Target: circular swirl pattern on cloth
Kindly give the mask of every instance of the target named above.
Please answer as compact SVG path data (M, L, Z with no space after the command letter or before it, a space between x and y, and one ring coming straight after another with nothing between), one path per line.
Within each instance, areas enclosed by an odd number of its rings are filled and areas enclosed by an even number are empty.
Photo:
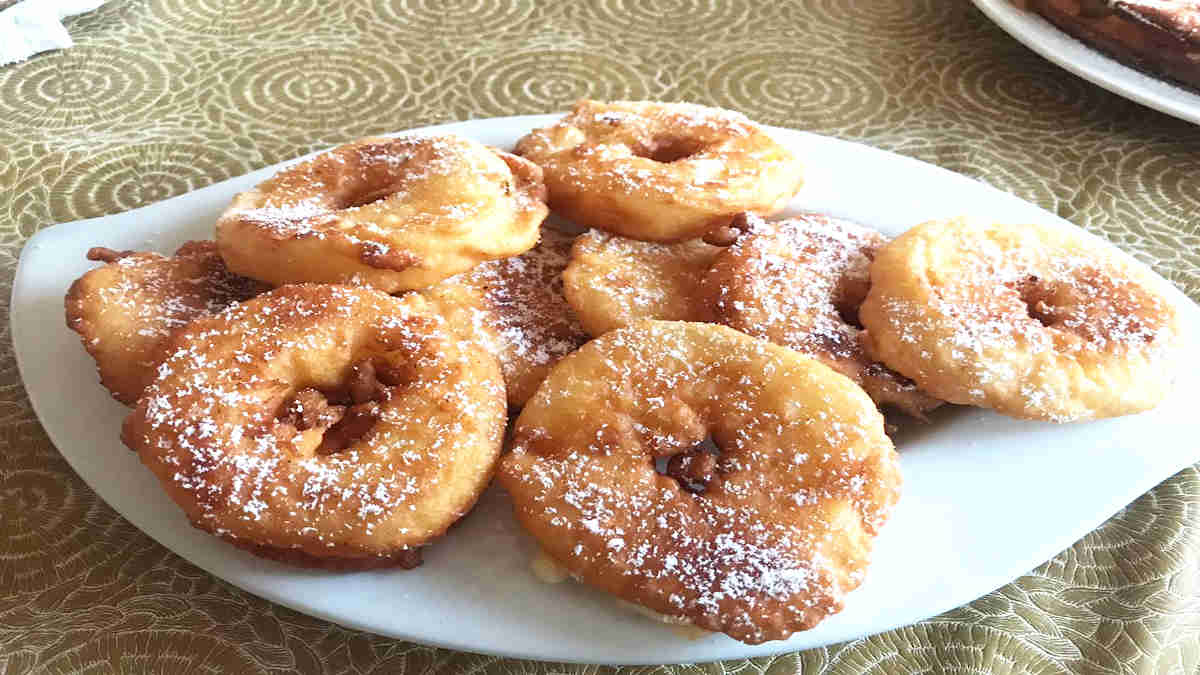
M915 0L907 2L847 2L843 0L813 0L805 4L805 13L825 30L856 32L868 29L887 36L887 41L927 41L930 35L936 35L949 28L962 8L956 3L943 0Z
M227 90L230 97L229 108L259 126L289 129L304 128L309 136L340 131L352 120L355 125L397 114L404 106L410 95L409 73L397 64L401 59L390 60L379 54L322 48L303 52L283 51L261 58L230 61L238 70Z
M110 573L103 571L132 555L132 547L150 545L150 541L105 505L76 477L62 475L67 469L63 461L43 453L17 466L9 466L0 476L0 512L5 514L4 537L0 539L0 584L8 595L43 591L77 576L97 571L97 582Z
M1129 214L1141 222L1123 223L1128 226L1143 231L1155 244L1177 247L1191 243L1194 252L1200 234L1195 225L1196 214L1200 214L1200 149L1182 147L1167 157L1161 152L1139 145L1121 152L1115 167L1116 176L1127 178L1118 182L1118 203L1126 205L1138 204L1143 200L1149 202L1148 207L1137 214Z
M129 210L187 192L235 175L244 168L240 159L212 146L189 142L162 142L121 146L92 156L67 168L49 188L53 199L64 201L69 213L113 213Z
M751 4L716 0L603 0L599 2L579 3L574 5L582 14L578 20L589 23L596 22L595 30L653 41L676 39L685 35L706 35L716 29L726 33L734 33L745 28L754 9Z
M1200 504L1192 495L1200 492L1200 471L1193 467L1178 473L1175 478L1126 507L1101 526L1065 552L1064 560L1056 559L1047 565L1051 568L1071 567L1078 594L1091 596L1094 601L1110 598L1116 602L1129 601L1130 591L1156 581L1170 582L1170 577L1186 577L1180 568L1190 567L1195 573L1200 573L1200 561L1189 559L1190 553L1200 542L1199 532L1177 536L1178 522L1196 517ZM1190 584L1167 584L1168 592L1158 600L1162 604L1200 602L1200 582L1200 576L1193 576ZM1163 568L1155 563L1164 556L1179 563L1179 568Z
M468 80L465 89L482 110L477 116L495 116L566 109L578 99L589 98L600 100L639 100L653 97L652 93L639 72L628 64L596 51L559 49L540 49L506 54L473 67L474 76Z
M289 0L149 0L148 8L153 19L169 27L170 31L182 33L191 37L214 38L243 38L264 34L286 35L302 26L310 24L317 19L316 14L323 9L338 9L339 3L308 3Z
M107 2L93 11L71 17L67 26L70 34L85 34L95 31L116 31L126 28L136 21L142 8L142 2ZM4 0L0 0L0 6L4 6Z
M61 651L39 666L38 671L50 675L107 675L111 673L141 673L152 674L187 673L197 675L221 675L225 673L239 673L262 672L262 665L241 650L233 640L223 640L210 633L175 629L152 634L142 630L96 631L84 641ZM162 635L161 639L152 639L152 635Z
M15 164L14 158L10 149L10 143L15 143L16 139L10 138L3 134L0 134L0 185L11 186L14 184L17 170ZM1 229L0 231L0 236L4 235Z
M1045 160L1045 156L1031 157L1020 148L998 141L987 145L967 144L948 139L926 140L934 136L921 133L909 136L907 131L889 147L892 151L943 167L997 187L1054 212L1059 204L1071 201L1077 187L1066 182L1048 181L1045 177L1047 169L1039 165ZM921 132L934 132L918 126Z
M1200 291L1200 268L1195 259L1195 252L1200 250L1200 232L1194 215L1200 211L1200 196L1196 189L1196 176L1200 175L1200 144L1172 144L1168 150L1139 143L1114 144L1111 152L1104 153L1092 166L1093 180L1104 189L1088 189L1079 221L1089 223L1090 228L1119 246L1132 252L1193 297Z
M889 100L887 90L869 71L847 59L841 60L801 51L786 50L742 53L720 60L710 71L705 85L720 106L737 110L754 111L754 119L761 122L805 128L834 129L848 125L867 123L873 114L885 114Z
M994 54L969 55L936 66L922 59L913 69L913 77L938 78L937 101L929 100L928 105L937 105L989 120L1002 119L998 127L1022 134L1041 132L1054 133L1066 127L1078 127L1081 121L1093 123L1100 119L1109 120L1112 116L1112 107L1103 104L1114 96L1079 78L1063 77L1060 69L1043 59L1026 59L1024 53L1013 56L1023 64L1020 69L1013 69L1012 64L997 60Z
M550 3L510 0L396 0L375 9L364 3L299 3L286 0L115 0L66 23L78 46L0 69L0 296L6 297L20 246L39 227L108 213L115 200L76 200L53 188L64 174L120 147L198 144L236 157L237 163L208 177L189 170L180 177L190 188L361 135L446 121L566 109L581 93L611 98L658 98L733 106L755 119L861 141L973 174L1095 231L1152 263L1194 298L1200 298L1200 232L1194 177L1200 174L1200 128L1161 116L1078 81L1017 44L967 2L900 0L885 3L647 0L653 8L689 7L688 15L620 29L621 13L642 11L633 0ZM44 529L48 554L0 565L0 575L19 569L23 582L0 585L11 639L0 646L0 659L14 672L84 670L84 661L54 656L121 622L138 627L138 635L103 643L144 654L200 653L215 643L190 639L201 632L243 651L213 648L206 661L219 671L423 672L430 668L495 675L587 671L578 667L455 653L372 636L291 612L221 583L137 533L80 483L37 426L15 370L11 343L0 330L0 447L8 451L0 482L33 468L77 493L70 501L42 501L25 519L0 518L0 550L29 533L31 520ZM1200 662L1200 525L1200 482L1193 468L1162 484L1113 521L1033 573L960 609L909 628L805 652L697 667L701 670L765 673L855 673L884 663L901 672L1191 672ZM265 70L291 54L292 72L276 76L300 78L330 50L345 53L378 84L415 87L383 114L310 117L307 109L274 116L269 101L234 103L240 75ZM761 55L758 78L790 73L804 88L839 90L847 113L831 114L778 84L756 99L753 84L717 80L727 91L709 89L710 77L749 55ZM98 78L58 112L31 81L66 76L65 67L92 54L113 55L126 71ZM403 32L386 15L428 17L442 7L505 7L505 12L445 19L458 35L426 22L420 35ZM1026 86L1043 88L1041 108L1028 108L1013 94ZM386 91L361 84L357 105L370 110ZM726 16L746 16L704 26L690 16ZM193 64L197 87L174 70L180 63ZM563 96L531 95L552 79ZM178 668L164 659L147 670L186 671L182 656ZM149 75L150 84L103 87ZM137 541L132 549L101 547L99 543ZM44 528L67 518L75 529ZM510 63L508 80L491 72ZM165 67L166 91L153 82ZM187 625L188 635L162 628ZM398 68L409 78L392 85Z
M21 77L0 79L0 119L16 128L35 128L60 132L119 119L139 118L152 109L171 85L169 71L162 65L136 49L94 45L83 45L64 51L60 51L32 60Z
M525 22L533 11L533 4L520 0L385 0L375 4L374 9L378 21L386 26L389 31L399 31L426 40L432 37L462 39L465 34L475 39L512 29Z
M3 408L3 416L0 420L0 444L4 444L9 450L5 457L6 464L16 469L23 467L34 468L44 464L49 448L53 447L47 435L31 410L21 405L16 399L19 392L13 387L3 387L3 394L0 394L0 404ZM3 376L16 371L15 358L3 357L0 361L4 370ZM0 306L0 311L8 311L8 306ZM7 332L0 339L11 339ZM0 293L11 289L0 287Z
M60 208L58 218L53 214L47 182L60 173L65 158L60 155L43 157L29 170L16 169L14 179L6 184L5 200L0 201L0 218L9 219L13 224L13 232L0 231L0 241L4 241L15 249L12 257L16 259L21 243L39 229L56 223L79 219L64 208Z
M954 672L966 675L987 675L991 673L1004 673L1008 675L1040 675L1057 672L1056 663L1035 645L1023 641L1003 631L987 627L962 624L934 625L909 626L869 638L852 642L830 659L829 670L822 672L855 673L862 675L890 675L898 672L928 674L943 672L945 664L954 663ZM912 650L911 645L927 644L935 640L939 648ZM988 645L987 651L979 647L984 644Z

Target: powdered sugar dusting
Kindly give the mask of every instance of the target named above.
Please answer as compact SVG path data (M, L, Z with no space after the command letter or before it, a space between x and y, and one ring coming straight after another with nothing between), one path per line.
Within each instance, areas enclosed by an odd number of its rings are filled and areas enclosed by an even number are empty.
M563 296L562 274L574 237L544 227L539 245L522 255L482 263L466 273L456 276L425 293L464 326L470 335L479 340L499 359L509 390L510 403L519 406L529 397L553 364L585 342L588 337Z
M473 141L452 135L361 139L290 166L250 191L238 195L217 224L217 233L226 251L255 259L245 266L271 268L271 281L348 281L356 272L369 282L384 286L421 287L467 267L471 261L507 255L526 242L545 215L544 190L535 166L516 176L509 162L523 162ZM424 284L385 278L379 269L402 272L421 265L432 266L422 272L432 277ZM314 254L311 240L331 242Z
M852 222L815 214L811 214L772 223L749 215L749 227L728 250L717 257L705 282L705 293L717 320L743 332L780 344L822 361L857 382L880 404L894 405L918 417L940 403L918 391L912 382L871 358L866 351L861 329L846 319L854 317L870 285L869 266L876 252L888 239L876 231Z
M1161 389L1174 348L1175 311L1167 300L1141 283L1133 267L1120 262L1117 255L1073 236L1068 239L1033 226L985 226L962 221L925 224L911 236L933 237L929 264L937 264L936 283L920 282L925 294L920 299L883 292L879 304L891 352L902 354L917 378L954 384L948 393L958 402L995 407L1014 415L1064 422L1121 413L1124 399L1144 408L1144 396ZM1126 380L1126 386L1115 389L1109 384Z
M217 313L232 304L267 290L263 285L231 273L226 269L212 242L193 241L186 244L171 258L152 253L131 253L88 273L73 285L67 301L68 325L80 332L89 351L97 360L104 381L121 401L133 403L154 376L155 368L164 357L168 338L196 317Z
M387 230L376 223L380 205L401 212L400 226L409 226L412 220L426 220L439 214L404 207L422 205L416 202L423 185L470 169L467 149L455 138L405 136L392 139L365 139L340 147L288 168L237 200L223 218L237 218L269 231L278 239L305 237L323 238L334 235L387 248L392 245ZM462 203L453 206L468 217L473 204ZM368 212L363 210L366 205L377 205Z
M587 582L621 590L620 596L747 641L778 639L839 609L869 551L858 547L887 520L899 481L893 453L875 409L850 402L848 385L822 380L822 373L789 352L720 327L672 323L643 323L606 334L572 356L570 372L557 370L528 405L515 430L512 451L501 472L525 520L546 547ZM654 470L653 457L687 451L711 432L721 449L718 480L696 496ZM584 392L570 385L585 376L591 385Z
M578 223L617 231L634 230L645 220L653 221L656 228L675 220L682 229L743 210L774 211L799 188L802 171L795 157L745 116L735 112L691 104L622 101L610 102L582 101L559 123L533 132L519 141L516 151L542 165L558 208ZM609 195L609 200L595 199L595 195Z
M596 335L645 319L700 321L708 317L698 289L712 261L722 249L697 240L668 244L635 240L593 229L580 236L571 253L571 262L564 276L567 286L567 297L591 334Z
M161 478L198 526L236 539L279 548L300 548L311 555L381 555L425 542L462 514L482 488L499 445L504 419L500 381L488 381L461 350L446 351L454 342L438 317L415 298L400 301L372 291L336 286L288 286L190 325L179 338L141 404L125 425L124 439ZM304 428L283 412L293 393L306 387L337 388L356 359L378 357L392 364L403 381L385 388L381 398L348 408L374 419L366 434L335 454L316 453L327 428ZM441 504L438 515L422 512L426 503Z

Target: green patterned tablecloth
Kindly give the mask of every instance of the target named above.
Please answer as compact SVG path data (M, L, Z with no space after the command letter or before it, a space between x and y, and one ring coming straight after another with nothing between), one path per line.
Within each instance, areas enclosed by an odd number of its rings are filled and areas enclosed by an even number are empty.
M738 109L764 122L861 141L960 171L1028 199L1111 240L1146 261L1195 299L1200 297L1200 129L1127 102L1048 64L998 30L964 0L790 0L600 0L534 3L527 0L256 0L113 0L99 10L67 22L78 46L0 69L0 302L7 302L20 246L40 226L131 209L353 137L452 120L560 110L579 97L686 100ZM218 581L165 550L115 514L76 477L42 431L21 388L7 331L0 348L0 671L62 673L394 673L398 672L591 673L597 668L517 661L444 651L352 631L272 605ZM1012 584L963 607L920 624L844 644L773 658L632 672L894 673L1196 672L1200 667L1200 474L1192 467L1165 482L1068 550Z

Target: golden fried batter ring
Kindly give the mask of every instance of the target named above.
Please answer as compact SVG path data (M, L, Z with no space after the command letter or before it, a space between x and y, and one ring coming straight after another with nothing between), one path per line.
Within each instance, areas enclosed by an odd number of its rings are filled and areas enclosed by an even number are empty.
M879 251L871 269L871 289L859 312L875 355L933 395L951 402L989 407L1014 417L1065 422L1131 414L1156 406L1168 392L1172 378L1177 327L1176 310L1163 294L1161 282L1123 253L1066 228L1032 225L994 225L960 219L925 223L905 233Z
M632 238L655 241L678 241L697 238L743 211L771 214L784 208L802 185L802 168L793 154L743 115L724 110L680 103L632 102L606 103L582 100L557 124L532 132L517 143L516 152L543 167L553 209L578 224L603 229Z
M635 240L592 229L578 237L571 251L570 261L562 275L565 296L588 333L593 336L646 319L704 321L710 318L697 290L712 260L722 249L697 239L668 244Z
M482 263L469 271L446 280L422 292L446 317L449 324L467 339L475 340L498 358L507 386L509 406L519 409L531 397L554 363L583 344L588 337L563 296L562 274L574 237L545 227L539 245L520 256Z
M813 214L771 223L751 215L742 221L742 232L728 249L717 255L703 283L703 296L716 321L751 335L788 347L820 360L857 383L880 405L892 405L918 418L942 403L919 391L912 382L868 356L857 320L858 308L870 287L869 265L877 249L888 241L881 233L851 222Z
M430 542L469 511L493 474L506 422L503 382L494 356L462 347L437 313L417 294L397 299L367 288L330 285L285 286L212 316L198 319L173 338L170 354L123 427L122 440L140 456L194 525L258 554L291 563L344 569L416 564L413 550Z
M196 317L218 312L233 303L252 297L268 289L257 282L229 273L212 242L194 241L184 244L172 258L149 252L116 251L97 247L88 251L88 259L107 263L81 276L72 284L65 297L66 325L79 334L85 348L96 362L101 382L118 401L132 406L155 375L155 369L163 359L171 334Z
M539 225L548 213L540 168L527 161L455 135L431 137L367 138L340 147L285 169L254 189L237 196L215 226L221 253L232 271L277 285L305 281L372 285L389 292L426 287L486 260L519 254L536 244Z
M511 452L502 460L499 478L513 498L517 517L551 557L584 582L655 611L751 643L780 639L811 627L842 607L844 596L863 579L873 539L896 501L901 481L897 456L884 432L883 419L867 395L844 376L796 352L715 324L647 321L606 333L559 362L527 405L515 425ZM701 443L710 435L720 451L714 462L699 459ZM669 457L671 476L656 472L655 460Z

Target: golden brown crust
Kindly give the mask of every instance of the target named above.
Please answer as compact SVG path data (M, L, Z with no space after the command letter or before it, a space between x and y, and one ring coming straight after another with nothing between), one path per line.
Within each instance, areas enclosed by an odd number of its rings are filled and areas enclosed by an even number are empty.
M96 362L101 382L118 401L132 406L155 375L155 369L164 358L170 335L196 317L216 313L232 303L247 299L265 291L266 287L249 279L232 274L225 267L212 241L187 242L171 257L145 252L119 251L98 247L89 250L88 259L107 263L81 276L71 285L64 299L67 326L80 335L84 347Z
M869 398L847 378L794 351L712 324L647 321L606 333L559 362L516 421L511 451L503 460L498 477L513 499L516 516L547 552L578 579L647 608L750 643L780 639L809 628L841 608L845 594L861 583L874 537L897 501L900 482L898 459L883 429L883 419ZM655 471L655 459L688 454L709 435L721 451L715 462L676 462L675 473L705 485L685 484Z
M578 237L571 251L570 261L563 273L564 294L586 331L594 337L644 319L695 321L710 321L710 314L699 292L700 284L713 259L722 249L697 239L668 244L635 240L597 230L591 230Z
M1159 75L1165 76L1200 89L1200 2L1185 0L1171 2L1136 0L1030 0L1032 8L1064 31L1132 65Z
M291 559L301 555L345 565L347 559L395 558L436 538L471 509L493 475L506 421L503 382L494 357L465 347L421 296L394 298L366 288L329 285L286 286L193 323L172 339L170 354L123 427L122 436L197 527L228 539Z
M552 209L580 225L602 229L633 238L654 241L678 241L697 238L714 227L728 223L735 214L746 211L770 214L783 209L802 184L802 168L793 154L742 115L719 109L680 103L634 102L601 102L582 100L576 104L571 113L554 125L534 131L518 142L516 152L543 167Z
M859 384L878 404L894 406L919 419L942 403L918 390L911 381L886 367L868 354L861 328L857 324L857 311L869 287L869 264L878 248L888 241L881 233L851 222L815 214L772 222L751 216L733 244L716 256L703 281L700 295L716 321L753 336L772 341L819 360Z
M360 571L397 568L406 570L418 568L423 562L421 548L406 549L387 556L371 556L352 558L320 557L309 555L298 549L285 549L258 545L227 537L223 538L232 545L260 557L298 567L336 571Z
M465 339L475 341L498 358L505 378L509 407L520 408L528 400L557 361L583 344L589 338L564 297L562 276L574 236L544 227L539 245L519 256L480 264L468 272L448 279L422 292L441 312L451 326Z
M1034 225L1000 225L957 219L919 224L881 249L871 267L871 289L859 312L874 353L890 367L913 379L923 389L949 402L992 408L1014 417L1062 422L1094 419L1136 413L1156 406L1171 388L1178 328L1175 309L1154 276L1119 250L1064 228Z
M540 169L531 162L460 137L447 135L431 137L367 138L347 144L287 168L254 189L238 195L217 223L217 240L227 264L235 271L276 285L300 282L368 284L389 292L426 287L486 260L519 254L536 244L539 225L548 213Z

